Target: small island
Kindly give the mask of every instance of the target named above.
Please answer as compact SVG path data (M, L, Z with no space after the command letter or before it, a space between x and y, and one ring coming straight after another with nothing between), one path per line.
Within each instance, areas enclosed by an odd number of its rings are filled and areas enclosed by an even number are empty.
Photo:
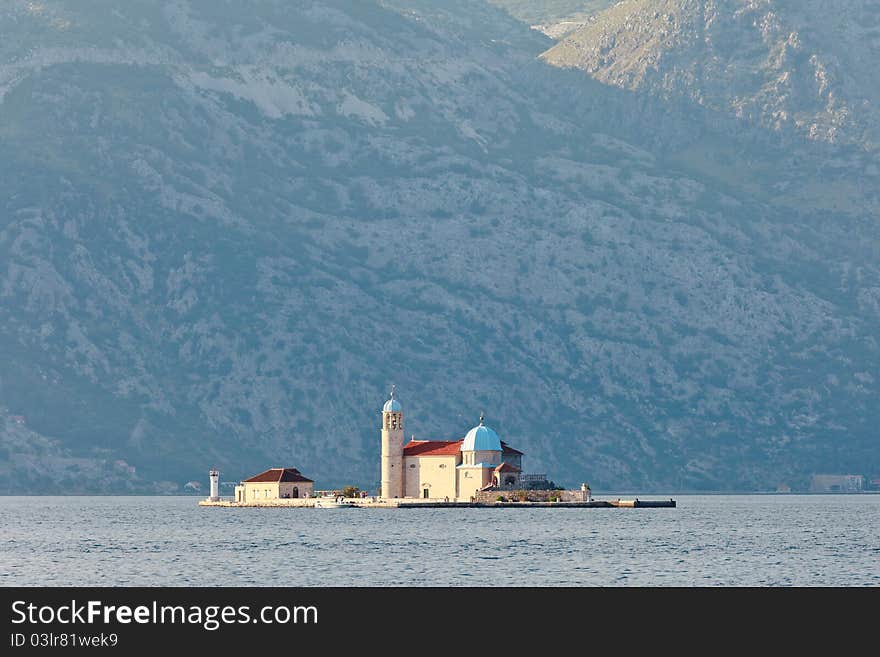
M313 482L294 467L271 468L236 485L233 500L219 497L219 472L215 467L210 470L210 497L198 503L203 506L228 507L301 507L334 508L352 507L393 508L482 507L503 508L554 507L621 508L641 508L676 507L675 500L595 500L587 483L574 490L563 490L551 484L546 475L523 473L522 465L524 453L502 441L496 432L484 424L484 417L459 440L411 440L404 445L403 408L392 385L390 396L382 408L381 449L381 490L379 495L346 497L338 493L327 496L316 496Z

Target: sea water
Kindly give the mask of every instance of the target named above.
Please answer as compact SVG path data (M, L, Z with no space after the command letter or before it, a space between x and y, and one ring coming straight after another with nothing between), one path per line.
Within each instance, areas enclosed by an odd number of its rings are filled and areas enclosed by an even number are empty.
M676 495L677 509L554 508L500 509L394 509L200 508L195 497L0 497L0 586L465 586L879 586L880 578L880 495ZM644 499L666 499L669 495L640 495Z

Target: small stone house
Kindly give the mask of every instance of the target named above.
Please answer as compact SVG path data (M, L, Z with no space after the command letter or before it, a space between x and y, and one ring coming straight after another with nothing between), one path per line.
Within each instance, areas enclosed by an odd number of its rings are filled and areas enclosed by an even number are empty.
M237 503L282 499L313 497L314 481L303 476L296 468L272 468L241 482L235 489L235 499Z

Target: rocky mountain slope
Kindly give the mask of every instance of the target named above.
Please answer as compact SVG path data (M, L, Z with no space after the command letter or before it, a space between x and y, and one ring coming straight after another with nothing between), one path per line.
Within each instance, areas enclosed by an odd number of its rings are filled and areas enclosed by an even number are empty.
M545 0L536 2L531 0L488 0L492 4L502 8L514 17L554 40L560 40L569 34L582 28L589 23L594 15L615 4L615 0Z
M590 16L615 4L615 0L487 0L492 4L504 9L512 16L532 26L557 26L556 33L565 33L568 28L560 28L564 24L569 25L586 21Z
M502 438L526 452L526 470L548 472L558 482L605 487L763 488L804 482L811 471L880 470L876 448L880 309L879 228L866 217L783 208L767 201L769 182L722 184L668 158L669 144L687 138L689 119L633 94L554 68L536 58L553 43L492 5L473 2L147 2L10 1L1 10L0 91L0 492L175 491L216 463L230 480L275 465L294 465L326 486L354 483L373 489L378 477L378 411L392 381L404 403L407 432L423 438L459 438L483 412ZM755 151L747 135L718 142L741 164ZM766 137L760 156L784 158L785 149Z
M582 69L599 81L625 88L645 90L662 97L683 96L701 105L773 130L790 130L810 140L854 144L874 152L880 145L880 75L874 63L880 54L880 13L874 0L852 0L840 3L818 0L626 0L590 17L590 21L544 54L545 60L555 65Z

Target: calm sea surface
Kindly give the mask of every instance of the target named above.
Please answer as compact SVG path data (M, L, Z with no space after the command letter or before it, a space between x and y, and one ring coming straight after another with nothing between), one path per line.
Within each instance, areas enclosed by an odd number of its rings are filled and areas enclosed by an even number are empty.
M420 510L352 509L348 510L200 508L192 497L0 497L0 586L84 585L89 586L173 585L292 586L480 585L627 586L880 586L880 495L769 495L713 496L676 496L678 509L430 509ZM643 495L644 500L669 497Z

